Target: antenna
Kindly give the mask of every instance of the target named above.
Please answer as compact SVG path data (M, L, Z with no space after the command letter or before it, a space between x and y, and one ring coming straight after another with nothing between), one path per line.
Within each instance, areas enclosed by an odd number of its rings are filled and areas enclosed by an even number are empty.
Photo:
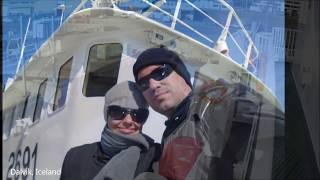
M20 68L21 63L23 56L25 47L25 43L27 35L27 34L29 27L31 19L30 17L29 19L26 30L24 38L22 45L22 46L19 59L16 71L16 75L17 74Z
M29 18L25 34L24 39L22 45L20 56L16 71L16 77L20 68L21 62L22 61L25 47L25 43L27 35L28 32L31 19L32 18ZM24 67L23 68L23 78L25 90L25 95L27 95L26 88L25 72Z

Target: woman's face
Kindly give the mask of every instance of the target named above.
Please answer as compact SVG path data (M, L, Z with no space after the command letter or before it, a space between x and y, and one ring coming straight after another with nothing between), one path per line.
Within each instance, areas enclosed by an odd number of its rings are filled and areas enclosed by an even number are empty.
M135 134L139 133L140 129L142 128L142 124L138 123L134 121L133 120L130 114L128 114L122 119L110 119L108 122L108 126L113 132L117 132L123 134L132 135L130 134Z
M108 107L107 111L108 119L107 119L109 130L110 128L113 132L117 132L119 133L128 135L135 134L139 133L145 121L147 120L149 113L148 109L143 109L141 108L137 109L133 109L119 106L115 105L112 105Z

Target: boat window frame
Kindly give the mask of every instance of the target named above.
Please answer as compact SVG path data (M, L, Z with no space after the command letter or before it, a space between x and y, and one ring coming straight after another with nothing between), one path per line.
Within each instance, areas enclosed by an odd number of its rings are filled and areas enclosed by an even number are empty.
M21 103L23 103L23 108L21 117L23 118L21 119L25 118L27 106L29 102L29 99L30 95L26 95L24 100L25 101Z
M33 94L35 95L30 95L28 96L28 100L26 101L28 101L25 108L24 117L22 118L30 118L33 123L34 113L34 112L36 108L37 98L38 94Z
M15 103L15 108L13 118L14 121L18 120L23 119L24 103L25 105L24 101L19 101L16 105Z
M119 58L117 61L117 67L118 65L117 71L114 72L118 75L116 75L114 84L111 86L107 88L106 92L117 83L119 76L120 71L121 63L123 57L123 53L125 48L122 42L101 42L93 44L88 48L88 49L86 57L87 57L87 60L85 62L84 72L84 76L82 88L82 95L87 98L94 97L101 97L105 95L105 93L102 94L104 95L88 95L88 81L89 77L88 75L90 71L90 58L91 50L95 47L99 45L109 45L111 44L120 45L120 53ZM108 62L111 59L103 59Z
M46 91L48 84L48 78L45 79L39 84L38 91L36 95L36 99L35 106L32 117L32 122L33 124L39 122L41 118L42 110L45 105L45 97ZM42 85L45 85L45 87L43 91L42 102L43 100L41 108L38 110L40 111L38 116L40 117L36 118L37 110L37 109L39 105L39 101L38 101L40 97L40 91L42 87Z
M16 121L25 119L26 117L26 112L29 102L30 102L29 99L31 97L28 93L28 95L24 96L24 100L21 101L8 109L10 111L11 108L11 115L10 122L8 126L9 132L7 135L3 133L7 137L4 140L9 138L10 137L15 134L17 134L18 133L14 132L14 128L15 128L17 124ZM16 115L16 113L19 113L19 115ZM28 117L31 119L32 119L32 117Z
M71 76L71 74L73 62L74 57L72 56L69 58L60 66L58 75L57 82L55 87L55 91L54 95L51 109L51 113L57 112L58 111L64 107L67 102L68 93ZM66 89L61 88L59 83L60 83L62 79L61 77L63 68L66 67L67 69L69 64L70 66L67 73L68 73L67 76L68 78L62 80L67 80L67 84L65 88ZM65 96L60 96L64 98L62 104L55 104L60 100L56 98L59 96L57 96L60 89L65 90Z
M11 131L14 119L12 118L14 117L15 105L12 106L4 110L2 116L3 120L4 121L2 122L6 121L8 122L7 127L4 126L5 124L3 123L3 130L2 137L3 135L3 140L7 140L11 135Z

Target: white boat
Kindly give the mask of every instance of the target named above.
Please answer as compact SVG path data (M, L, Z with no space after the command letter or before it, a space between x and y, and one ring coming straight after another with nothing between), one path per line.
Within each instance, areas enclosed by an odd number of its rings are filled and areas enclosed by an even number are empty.
M273 104L274 108L283 112L277 99L268 87L251 73L247 69L258 54L253 42L232 7L222 0L217 1L229 12L228 20L222 25L193 4L187 0L182 1L187 4L221 28L221 34L218 39L212 40L178 18L182 0L177 1L174 14L170 14L161 8L165 1L161 0L153 4L146 0L141 0L150 8L142 13L138 12L120 9L118 5L123 1L95 0L91 8L81 9L86 2L84 0L78 7L29 60L26 64L7 85L3 95L3 179L13 178L12 169L31 170L33 174L23 173L17 176L29 179L58 179L65 154L71 147L100 140L100 136L105 123L103 117L104 94L111 87L117 83L127 80L134 80L132 71L132 67L138 54L148 48L163 45L176 52L182 57L193 77L196 71L205 64L210 77L223 78L230 83L245 80L247 85ZM226 37L233 39L232 35L228 30L231 19L235 20L249 43L246 49L241 49L244 61L240 65L238 60L232 58L227 54L233 50L227 48ZM163 121L165 117L151 110L150 120L146 124L143 131L160 142L164 128ZM210 47L199 41L175 29L176 24L180 24L202 38L210 42L215 42L216 47ZM251 178L266 177L271 177L272 161L272 153L270 158L262 168L264 172L257 174L252 173ZM160 12L171 20L170 27L149 18L154 11ZM270 123L262 124L257 127L269 126L270 131L264 135L261 130L259 136L266 136L275 137L274 120ZM262 151L257 151L256 156L261 155ZM250 56L255 53L255 57Z

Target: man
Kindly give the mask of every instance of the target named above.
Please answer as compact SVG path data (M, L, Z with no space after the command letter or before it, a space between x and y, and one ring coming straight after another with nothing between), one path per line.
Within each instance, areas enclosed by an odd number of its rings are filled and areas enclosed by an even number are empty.
M151 48L140 54L133 68L134 77L137 83L140 87L145 98L151 107L156 111L166 116L168 119L165 124L166 128L163 136L163 140L167 138L185 119L187 114L190 103L190 94L192 90L192 85L190 79L190 75L186 67L178 55L172 51L168 50L165 48Z
M192 85L190 79L190 75L185 65L177 54L165 48L161 47L148 49L140 54L133 68L134 77L149 105L156 111L166 116L168 119L165 123L166 127L162 139L163 153L159 164L160 166L159 171L161 175L169 179L192 179L196 173L192 173L192 168L197 170L198 166L194 164L202 151L201 142L194 137L183 136L184 131L189 130L186 127L188 111L190 106L192 96Z
M252 164L253 144L257 142L256 130L258 126L258 121L272 122L276 119L274 113L267 110L275 108L261 96L244 83L236 83L230 84L222 79L213 79L200 72L194 78L200 80L202 85L194 90L190 81L190 75L185 65L177 54L165 48L161 47L148 49L141 53L133 67L133 71L135 79L149 105L156 111L166 116L168 119L165 123L166 127L162 139L162 153L159 165L159 173L169 179L181 180L184 179L233 179L244 178L250 170L250 161ZM258 174L263 174L264 169L272 167L272 158L270 163L265 163L272 157L273 149L266 146L263 157L259 159L256 163L264 162L266 165L261 167ZM256 178L267 177L263 175Z
M216 178L232 179L232 163L221 163L217 168L216 157L221 158L225 143L224 139L228 139L227 133L230 128L230 124L228 120L228 115L217 120L210 118L215 115L212 110L212 106L206 109L207 113L198 113L198 109L206 105L207 101L198 98L199 91L192 92L192 85L190 81L190 75L185 65L177 54L165 48L161 47L148 49L141 53L133 67L133 71L135 79L149 105L156 111L166 116L168 119L165 123L166 127L162 139L162 144L163 150L159 165L159 173L169 179L179 180L188 179L207 179ZM223 108L222 112L217 110L219 116L227 115L234 109ZM227 172L222 175L218 175L214 172L221 171L222 166ZM231 102L226 100L222 105L227 105ZM217 85L208 83L209 87L214 87ZM199 114L206 114L201 116L201 121ZM208 78L208 82L213 82ZM198 103L190 104L197 101Z

